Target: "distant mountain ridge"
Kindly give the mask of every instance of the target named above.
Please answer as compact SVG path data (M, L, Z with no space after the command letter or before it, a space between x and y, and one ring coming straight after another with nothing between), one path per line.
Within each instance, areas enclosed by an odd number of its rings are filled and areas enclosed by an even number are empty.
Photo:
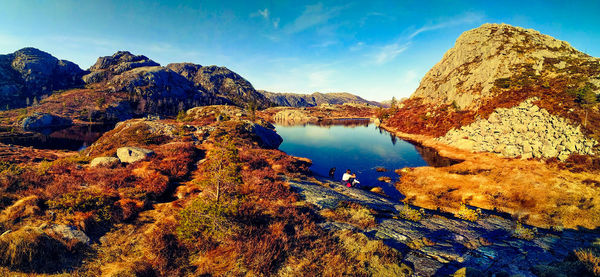
M255 104L257 108L266 108L271 106L271 102L263 95L255 90L251 83L241 76L225 67L213 66L202 66L197 64L187 63L173 63L166 66L169 69L181 75L191 81L197 89L203 90L225 98L229 100L234 104L238 106L243 107L249 104Z
M273 103L278 106L301 107L308 107L317 106L323 104L340 104L351 103L366 104L376 106L383 106L380 102L365 100L359 96L344 92L334 93L323 93L317 92L310 94L281 93L277 93L260 90L258 91L266 96Z

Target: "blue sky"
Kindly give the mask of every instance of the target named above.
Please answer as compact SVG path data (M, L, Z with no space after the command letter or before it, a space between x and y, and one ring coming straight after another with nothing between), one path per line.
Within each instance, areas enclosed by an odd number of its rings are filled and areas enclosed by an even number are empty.
M412 1L232 1L55 1L0 0L0 54L9 53L26 46L32 46L48 52L59 58L75 62L85 69L89 68L99 56L110 55L119 50L128 50L136 54L142 54L164 65L173 62L190 62L206 65L214 64L228 67L246 78L257 88L271 91L304 93L344 91L356 94L371 100L383 100L410 96L423 76L443 55L461 33L487 22L504 23L534 29L570 43L576 48L596 57L600 57L600 1Z

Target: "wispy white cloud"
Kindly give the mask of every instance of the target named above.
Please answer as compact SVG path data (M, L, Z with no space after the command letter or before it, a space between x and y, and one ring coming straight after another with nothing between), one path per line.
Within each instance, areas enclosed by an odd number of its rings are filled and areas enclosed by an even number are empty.
M338 44L340 42L337 40L326 40L319 43L311 45L313 47L320 48L324 48L328 47L332 45Z
M364 48L365 47L365 43L361 41L360 41L355 44L349 47L349 50L353 52L358 51Z
M431 31L443 29L461 25L470 24L482 21L485 17L481 14L477 13L467 13L459 16L443 20L437 23L425 25L411 32L407 35L400 36L399 38L392 42L381 46L373 46L371 51L370 58L375 64L380 65L393 61L397 56L407 50L412 43L414 38L420 34Z
M408 37L408 39L412 39L418 35L425 32L457 26L465 24L469 24L479 22L484 19L484 15L477 13L467 13L457 17L448 19L441 22L435 24L425 25L411 33Z
M376 52L375 57L375 63L379 65L389 62L396 58L397 56L408 49L409 43L405 43L403 44L396 42L398 43L394 43L386 45L380 48L380 50Z
M268 8L265 8L261 10L260 9L257 11L251 14L250 13L250 17L260 17L262 18L271 24L275 29L279 28L280 18L272 18L271 13Z
M259 10L255 12L250 14L250 17L261 17L268 20L270 16L269 9L267 8L265 8L261 10L259 8Z
M258 12L260 15L261 16L266 19L270 18L269 17L269 11L266 7L264 10L259 10Z
M300 16L296 18L293 22L285 26L285 31L290 34L297 33L316 26L326 23L331 19L337 17L341 11L347 8L349 6L345 6L325 7L322 3L318 3L314 5L310 5L306 6L304 10Z

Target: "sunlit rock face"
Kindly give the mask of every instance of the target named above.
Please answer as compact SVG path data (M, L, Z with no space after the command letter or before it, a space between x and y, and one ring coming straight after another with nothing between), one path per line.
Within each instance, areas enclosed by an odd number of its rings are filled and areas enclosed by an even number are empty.
M554 74L560 74L564 69L587 61L599 63L599 59L591 57L573 48L568 43L540 33L534 30L511 26L506 24L485 24L480 27L463 33L457 40L453 48L447 51L443 57L423 78L418 88L411 98L422 98L426 103L443 104L454 104L461 108L473 108L479 106L486 97L494 96L493 88L497 79L510 77L515 74L526 73L534 76L549 77Z

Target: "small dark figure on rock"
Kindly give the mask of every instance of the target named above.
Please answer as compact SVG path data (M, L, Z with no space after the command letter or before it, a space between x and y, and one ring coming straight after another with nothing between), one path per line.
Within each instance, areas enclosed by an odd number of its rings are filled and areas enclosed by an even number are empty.
M329 174L329 178L333 179L334 178L335 170L336 172L336 167L334 167L330 169Z
M356 175L352 173L350 169L347 169L346 173L343 174L342 179L342 184L348 187L351 187L359 183L358 182L356 179Z

